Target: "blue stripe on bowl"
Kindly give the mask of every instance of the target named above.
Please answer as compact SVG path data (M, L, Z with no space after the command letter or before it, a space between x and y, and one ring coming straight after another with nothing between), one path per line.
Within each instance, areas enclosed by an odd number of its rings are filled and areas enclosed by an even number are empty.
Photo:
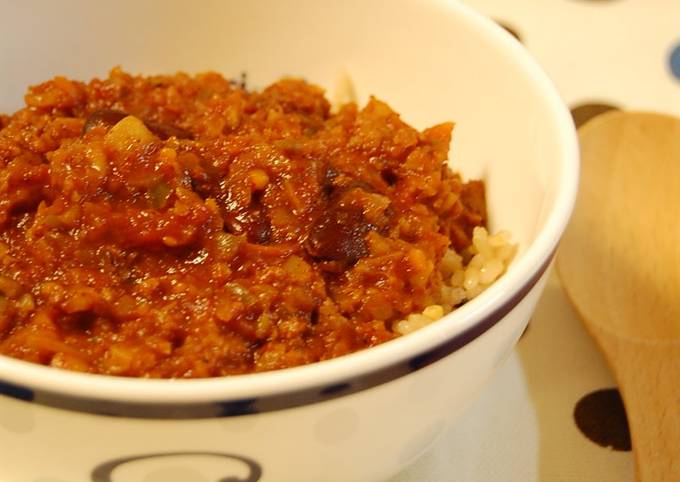
M6 382L0 381L0 394L4 395L21 400L26 401L34 401L34 392L28 388L12 384Z
M409 359L338 383L263 397L196 404L168 404L136 403L80 398L56 393L37 391L18 385L0 381L0 394L57 408L100 415L134 418L159 419L192 419L239 416L287 409L330 400L372 388L394 380L424 368L455 352L482 335L507 315L532 289L547 269L553 257L553 252L526 283L496 310L465 331L433 348Z

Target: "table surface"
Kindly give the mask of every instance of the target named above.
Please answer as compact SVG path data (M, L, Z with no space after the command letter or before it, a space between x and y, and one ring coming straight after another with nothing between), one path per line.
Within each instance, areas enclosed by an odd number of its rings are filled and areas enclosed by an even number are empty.
M633 455L629 448L624 413L616 393L614 381L593 341L588 336L564 294L554 270L527 331L513 354L488 385L482 395L428 453L390 482L500 481L513 482L555 481L604 482L629 482L635 481ZM680 115L680 0L467 0L468 4L512 30L552 79L579 123L605 108L654 111Z

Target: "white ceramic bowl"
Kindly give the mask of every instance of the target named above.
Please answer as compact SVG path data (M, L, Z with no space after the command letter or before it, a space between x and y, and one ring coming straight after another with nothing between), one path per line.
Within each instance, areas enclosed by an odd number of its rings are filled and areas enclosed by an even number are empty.
M492 229L509 229L522 248L508 272L486 292L447 317L411 335L362 352L323 363L276 372L216 379L179 381L127 379L65 372L0 356L0 480L37 482L106 481L383 481L420 455L473 398L513 347L524 328L541 291L547 267L572 209L578 178L577 144L570 116L550 82L521 45L491 21L452 1L350 1L337 2L260 0L256 2L216 1L16 2L3 0L0 28L4 35L0 50L0 112L18 109L25 87L59 74L81 79L105 75L114 64L139 73L215 70L236 78L245 70L250 86L263 86L286 74L300 75L331 90L340 71L346 71L353 79L362 103L372 93L391 104L406 120L420 128L451 119L456 122L451 160L466 177L483 177L487 183Z

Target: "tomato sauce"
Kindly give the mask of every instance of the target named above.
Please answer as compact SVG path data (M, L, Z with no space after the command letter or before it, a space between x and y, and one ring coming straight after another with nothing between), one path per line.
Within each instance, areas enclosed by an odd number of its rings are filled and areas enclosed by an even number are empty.
M283 79L260 91L251 91L214 73L141 77L114 68L108 78L84 83L59 77L28 89L26 107L9 116L0 116L0 354L55 367L102 374L143 377L209 377L271 370L321 361L382 343L396 337L391 323L439 301L442 277L437 268L447 248L461 251L469 245L473 227L486 224L484 185L478 181L464 182L446 166L452 126L449 122L418 132L375 97L362 110L350 102L333 114L322 90L299 79Z

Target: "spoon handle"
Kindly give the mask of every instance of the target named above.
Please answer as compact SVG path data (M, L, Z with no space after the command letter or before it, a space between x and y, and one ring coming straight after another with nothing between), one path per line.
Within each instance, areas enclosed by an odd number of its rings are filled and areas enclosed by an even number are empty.
M628 419L635 458L637 476L638 482L663 482L680 481L680 340L668 341L655 341L623 339L596 327L590 326L593 335L598 342L618 382Z

